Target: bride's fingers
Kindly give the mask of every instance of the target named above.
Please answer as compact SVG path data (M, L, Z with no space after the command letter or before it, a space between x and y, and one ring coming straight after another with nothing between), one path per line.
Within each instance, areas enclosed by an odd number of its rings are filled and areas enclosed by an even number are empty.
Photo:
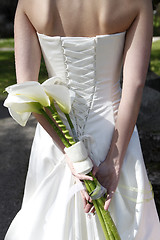
M107 211L111 202L111 200L113 196L114 192L112 191L111 193L107 194L107 197L104 205L104 209Z
M93 181L93 178L90 176L83 174L77 173L74 168L72 163L70 161L68 157L66 155L66 160L71 171L72 175L76 177L77 179L82 180L88 180Z
M76 174L75 172L74 176L80 180L88 180L93 181L93 178L90 176L83 174Z
M84 210L85 210L85 213L90 213L88 212L94 213L95 212L93 204L87 204Z
M91 202L89 203L88 201L87 203L84 210L85 210L86 213L90 213L88 212L94 213L95 211L93 204Z
M90 210L93 208L92 199L91 198L85 190L82 190L81 193L82 198L84 207L84 211L87 213L91 211ZM94 213L94 208L91 212L93 211Z
M92 205L90 204L92 204L92 200L87 191L84 189L85 190L81 190L81 194L82 196L85 200L85 205L88 204Z
M88 176L84 174L77 173L74 168L73 163L72 163L66 153L65 155L65 159L71 171L73 176L74 176L80 180L88 180L93 181L93 178L90 176ZM94 165L93 169L96 169L98 168L95 166ZM94 170L96 171L98 170Z

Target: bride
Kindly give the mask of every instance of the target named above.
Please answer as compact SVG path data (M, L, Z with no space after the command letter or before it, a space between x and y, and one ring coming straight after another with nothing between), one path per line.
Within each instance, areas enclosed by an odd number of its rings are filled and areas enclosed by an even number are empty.
M152 0L146 0L98 0L19 0L15 17L15 55L17 82L22 83L28 81L38 81L39 72L42 52L48 72L49 77L58 76L75 92L75 99L72 106L71 117L75 127L77 135L83 142L95 166L93 170L100 183L107 189L107 197L105 202L104 209L109 210L116 225L122 240L155 240L160 234L160 225L152 194L152 190L147 177L140 146L137 130L135 126L139 110L149 62L152 37ZM75 180L93 179L86 175L77 173L73 167L68 155L64 151L64 146L45 119L40 115L34 114L38 121L36 132L32 148L22 207L12 223L6 235L5 240L48 240L52 239L65 240L101 240L105 239L96 214L88 214L94 211L91 198L84 188L81 192L75 192L72 197L68 197L71 187L75 184ZM123 87L121 92L119 80L122 64L123 66Z

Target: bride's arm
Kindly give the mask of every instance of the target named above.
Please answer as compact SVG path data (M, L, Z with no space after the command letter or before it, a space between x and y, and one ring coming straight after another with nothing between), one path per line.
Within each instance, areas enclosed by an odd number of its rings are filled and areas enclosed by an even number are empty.
M38 81L39 72L41 59L41 52L38 39L37 36L36 31L25 13L23 3L23 1L19 1L16 12L15 19L14 29L15 51L15 55L16 73L17 83L20 83L28 81ZM48 133L54 140L58 145L63 152L64 146L61 142L58 137L53 131L51 127L43 116L38 114L34 114L38 121L44 128Z
M16 11L14 28L15 36L14 35L15 43L15 55L16 71L17 83L20 83L28 81L38 81L39 72L40 68L41 56L41 51L36 31L25 13L23 4L23 0L20 0ZM59 147L64 154L64 146L60 139L46 119L41 115L39 114L33 113L33 114L39 122L52 138L54 141ZM69 165L71 169L72 174L78 178L82 180L92 180L92 177L82 174L77 174L74 170L71 163ZM67 161L70 159L66 157Z
M129 30L127 32L124 53L123 83L122 94L121 102L120 103L116 122L111 144L106 160L101 165L97 174L97 176L102 184L107 188L108 192L108 196L105 205L105 209L108 209L112 196L116 189L118 183L120 171L127 148L136 122L139 111L142 96L143 88L145 83L146 75L148 69L148 65L150 56L151 43L152 37L152 2L148 0L142 1L143 3L137 16Z
M18 5L15 17L15 23L14 27L15 33L15 53L16 71L17 83L21 83L27 81L38 81L39 72L41 59L41 51L39 43L35 29L32 25L25 13L22 2L21 0ZM60 148L63 153L64 151L64 146L59 138L50 125L42 115L34 113L34 115L38 121L48 133ZM86 175L82 174L77 174L74 169L68 157L66 155L66 160L70 167L72 174L76 177L83 180L92 180L92 178ZM84 209L86 212L90 212L91 205L86 203L89 199L91 201L89 196L85 190L81 191L82 197L84 204Z

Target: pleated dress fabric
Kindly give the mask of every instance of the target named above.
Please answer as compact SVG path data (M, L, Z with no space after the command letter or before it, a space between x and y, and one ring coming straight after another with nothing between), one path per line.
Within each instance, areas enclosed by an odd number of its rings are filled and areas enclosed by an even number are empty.
M72 105L70 116L73 122L78 138L84 142L90 156L97 166L104 161L110 146L111 141L121 96L120 79L125 38L125 32L111 35L99 35L95 37L62 37L56 36L52 37L37 33L49 76L50 77L56 76L61 78L75 94L75 98ZM31 153L22 207L14 219L6 235L5 240L51 240L55 239L60 240L105 240L97 215L94 216L84 213L82 200L80 194L76 189L76 183L64 159L63 154L43 128L38 123L37 127ZM148 180L142 154L138 135L136 127L135 127L125 156L117 189L113 197L109 210L117 227L122 240L156 240L160 239L160 225L153 197L152 188ZM63 114L60 114L67 127L68 125Z

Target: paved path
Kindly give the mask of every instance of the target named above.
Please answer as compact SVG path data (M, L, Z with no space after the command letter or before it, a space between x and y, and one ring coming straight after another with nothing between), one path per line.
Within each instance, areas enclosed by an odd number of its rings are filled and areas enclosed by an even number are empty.
M25 179L28 165L28 161L30 150L35 129L35 121L32 117L27 124L28 125L24 128L19 125L10 117L6 108L2 107L2 102L0 102L0 240L3 240L8 227L11 221L21 207L21 203L23 194Z
M0 48L0 51L4 52L9 51L14 51L14 48L13 48L3 47L5 48Z

